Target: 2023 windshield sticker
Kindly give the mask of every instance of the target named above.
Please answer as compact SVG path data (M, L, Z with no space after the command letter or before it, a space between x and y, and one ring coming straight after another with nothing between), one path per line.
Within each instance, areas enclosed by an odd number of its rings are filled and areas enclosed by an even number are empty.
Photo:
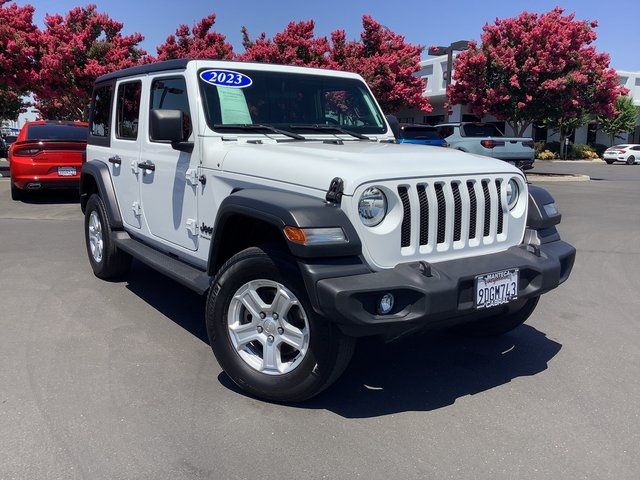
M225 87L238 88L245 88L252 85L253 81L250 77L242 73L230 70L216 69L210 69L201 72L200 77L203 81L212 85Z

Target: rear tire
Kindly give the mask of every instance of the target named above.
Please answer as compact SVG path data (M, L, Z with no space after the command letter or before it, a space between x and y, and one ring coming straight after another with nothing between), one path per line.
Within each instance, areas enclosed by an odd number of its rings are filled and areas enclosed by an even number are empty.
M334 324L318 316L312 309L297 267L285 253L275 250L252 247L236 254L222 266L209 293L206 311L206 324L211 347L221 367L234 383L254 397L276 402L299 402L313 397L331 385L344 372L354 351L355 339L344 335Z
M117 248L111 238L112 229L109 223L105 205L99 195L93 194L88 200L85 211L85 236L87 252L91 266L95 275L99 278L106 280L122 279L129 271L132 259L130 255Z
M454 327L451 331L465 336L476 337L494 337L503 335L513 330L522 324L528 319L535 309L539 300L539 296L534 298L528 299L520 309L514 312L499 315L480 320L474 321Z
M627 158L626 163L628 165L634 165L635 163L635 157L632 155Z
M17 201L23 200L25 196L24 191L19 188L12 182L11 183L11 196L12 200Z

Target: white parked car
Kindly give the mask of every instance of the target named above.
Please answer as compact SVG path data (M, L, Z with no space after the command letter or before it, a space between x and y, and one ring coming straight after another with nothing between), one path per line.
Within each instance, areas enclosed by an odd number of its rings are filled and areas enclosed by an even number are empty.
M356 337L377 335L392 339L427 329L455 327L468 334L480 336L499 335L520 326L534 310L540 296L564 282L571 272L576 250L561 240L556 227L561 218L552 197L543 189L529 186L520 170L504 162L437 147L397 144L390 126L366 83L355 73L237 62L173 60L110 73L96 80L91 107L88 148L80 186L88 258L95 275L106 280L124 277L134 257L208 298L204 319L213 351L228 377L254 396L276 401L300 401L319 393L337 379L350 361Z
M523 170L531 169L535 160L535 146L532 138L505 137L504 133L495 125L488 123L462 122L451 122L437 125L440 136L445 139L450 147L465 152L478 154L502 160L510 163Z
M624 145L619 145L610 147L605 150L603 157L607 164L612 164L617 161L626 163L628 165L632 165L640 162L640 144L626 144Z

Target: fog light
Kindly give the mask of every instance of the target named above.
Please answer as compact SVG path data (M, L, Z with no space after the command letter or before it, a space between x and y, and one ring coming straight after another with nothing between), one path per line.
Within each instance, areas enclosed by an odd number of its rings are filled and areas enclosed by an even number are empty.
M394 297L391 293L387 293L381 297L378 307L378 313L384 315L390 313L394 305Z

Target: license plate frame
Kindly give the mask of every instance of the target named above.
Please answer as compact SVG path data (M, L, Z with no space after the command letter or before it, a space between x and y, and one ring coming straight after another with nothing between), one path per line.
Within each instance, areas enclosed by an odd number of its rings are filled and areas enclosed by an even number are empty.
M58 176L63 177L71 177L76 175L77 171L76 167L64 166L60 166L62 167L57 167L57 170Z
M507 304L518 299L519 279L519 268L512 268L478 275L475 277L474 288L474 306L476 310L483 310L494 307Z

